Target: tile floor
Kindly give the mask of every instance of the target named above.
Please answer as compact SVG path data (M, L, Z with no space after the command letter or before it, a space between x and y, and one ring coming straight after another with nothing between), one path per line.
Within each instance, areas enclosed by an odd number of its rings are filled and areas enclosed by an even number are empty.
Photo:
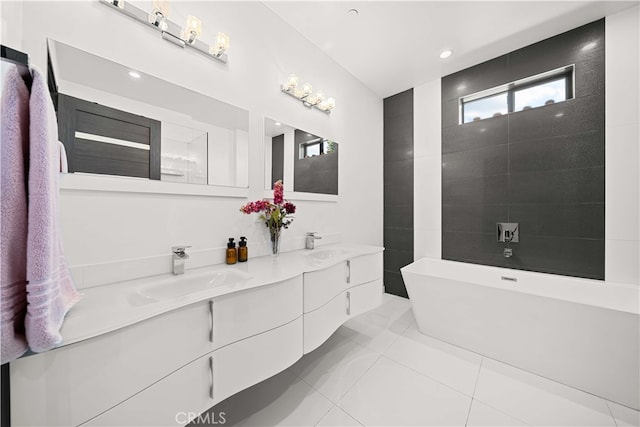
M213 414L224 414L226 426L558 426L639 426L639 412L501 363L421 334L416 327L408 300L385 294L384 302L380 307L351 320L344 325L318 349L306 355L289 369L222 402L212 409Z

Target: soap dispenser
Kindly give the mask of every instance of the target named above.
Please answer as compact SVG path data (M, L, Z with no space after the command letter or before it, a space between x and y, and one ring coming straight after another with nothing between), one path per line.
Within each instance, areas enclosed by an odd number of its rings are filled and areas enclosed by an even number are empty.
M237 260L237 252L236 245L234 241L234 238L229 238L229 241L227 245L226 256L226 264L236 264Z
M246 237L240 237L240 241L238 245L238 261L241 262L246 262L248 259L248 251Z

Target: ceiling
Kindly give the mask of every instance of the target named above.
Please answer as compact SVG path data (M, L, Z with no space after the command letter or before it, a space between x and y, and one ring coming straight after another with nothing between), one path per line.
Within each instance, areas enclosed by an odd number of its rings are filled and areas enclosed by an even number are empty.
M638 1L374 1L266 1L267 6L379 96L383 98L441 77L639 4ZM445 49L452 49L455 53L447 59L439 59L439 53ZM349 9L357 9L358 13L348 13Z

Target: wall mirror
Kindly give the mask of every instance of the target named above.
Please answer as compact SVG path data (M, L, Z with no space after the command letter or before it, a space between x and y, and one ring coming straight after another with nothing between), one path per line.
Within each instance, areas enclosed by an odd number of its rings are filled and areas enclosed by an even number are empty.
M49 85L57 105L60 138L63 142L67 151L70 172L88 174L125 176L170 182L248 188L248 146L249 112L237 107L54 40L49 39Z
M285 185L285 189L296 192L331 195L338 195L338 143L331 140L277 121L269 118L265 118L265 188L269 189L275 181L282 179Z

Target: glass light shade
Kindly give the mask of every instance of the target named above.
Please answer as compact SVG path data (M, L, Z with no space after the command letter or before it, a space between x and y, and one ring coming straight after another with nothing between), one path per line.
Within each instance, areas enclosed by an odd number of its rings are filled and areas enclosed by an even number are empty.
M299 79L297 75L295 74L290 74L287 80L286 86L288 90L289 89L295 88L298 84L299 83Z
M318 100L316 95L310 95L306 97L305 101L309 104L314 105L318 103Z
M161 16L165 18L169 17L170 11L170 4L168 0L154 0L153 3L151 15L156 15L160 14Z
M304 96L308 96L313 90L312 85L309 83L305 83L302 88L302 93L303 91Z
M219 55L225 52L229 49L230 41L228 35L222 32L218 32L216 36L216 41L214 45L214 49L215 49L218 55Z
M202 25L200 19L196 18L195 16L189 15L187 19L186 25L183 32L183 38L190 43L193 43L197 37L201 34L202 29Z
M326 101L327 107L329 110L334 108L335 106L335 99L331 97L329 97Z
M315 96L317 100L317 103L324 101L324 96L323 92L319 91L318 91Z

